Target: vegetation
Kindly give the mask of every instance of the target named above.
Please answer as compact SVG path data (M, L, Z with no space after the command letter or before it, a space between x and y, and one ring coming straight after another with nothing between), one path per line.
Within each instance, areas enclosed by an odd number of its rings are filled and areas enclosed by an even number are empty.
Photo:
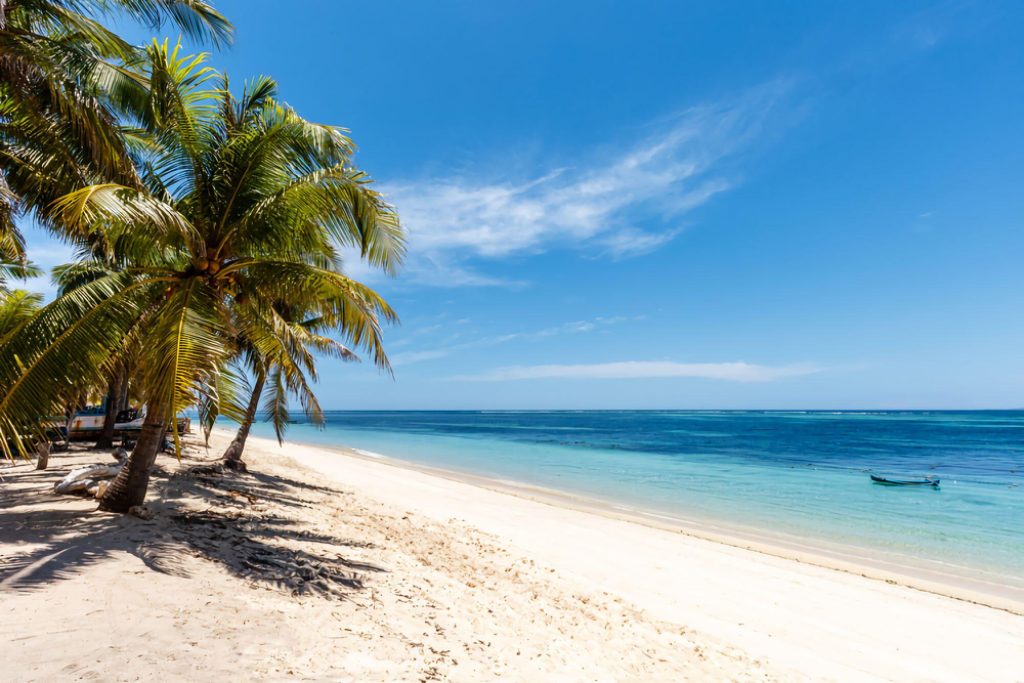
M61 294L48 304L3 290L0 309L0 365L0 446L8 457L25 450L24 437L44 416L63 413L71 396L124 394L128 387L148 405L145 423L128 463L101 497L102 509L123 512L144 501L151 468L169 430L176 445L180 442L174 418L183 408L198 407L205 430L222 413L240 420L239 434L224 458L236 468L262 396L282 438L292 396L314 420L322 417L311 384L315 381L317 354L350 359L356 355L338 339L367 352L378 367L389 370L380 329L397 316L377 293L344 275L341 254L345 248L390 274L402 261L405 240L396 215L352 161L354 146L342 129L309 122L278 100L275 81L261 76L234 93L227 78L206 66L206 55L185 56L166 40L135 50L79 10L114 7L152 23L167 16L190 34L223 42L231 33L225 20L201 0L122 0L115 2L0 0L0 114L0 259L10 277L27 274L28 266L15 218L24 211L77 247L80 258L56 271ZM26 78L44 95L34 100Z
M20 261L24 256L24 246L15 219L20 210L31 209L45 217L48 204L71 189L101 178L133 185L139 181L128 151L131 139L120 125L119 114L131 108L145 93L146 83L130 68L138 50L97 21L96 16L119 14L156 26L168 18L188 36L222 43L232 36L228 21L203 0L3 0L0 4L0 212L0 264Z
M351 323L346 322L332 306L325 306L321 300L311 299L306 301L274 302L273 306L275 313L290 330L290 345L274 347L259 345L245 335L239 335L236 340L240 347L239 359L254 378L254 383L249 389L249 398L246 406L232 405L233 413L240 425L235 437L223 454L223 465L230 469L245 469L241 459L249 432L255 419L263 392L268 390L263 410L273 423L278 440L282 441L289 422L288 395L298 396L306 415L315 422L322 422L322 412L315 396L309 388L309 381L317 378L314 352L344 360L353 360L357 357L352 351L328 335L335 329L351 329ZM376 362L385 368L388 363L379 346L379 340L371 338Z
M39 309L43 302L43 296L23 290L14 290L6 292L0 292L0 344L7 335L29 319Z

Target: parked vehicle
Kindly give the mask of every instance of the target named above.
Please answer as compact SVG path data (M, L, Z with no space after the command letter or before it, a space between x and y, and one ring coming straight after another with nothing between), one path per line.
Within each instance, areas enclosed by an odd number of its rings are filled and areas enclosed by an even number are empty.
M89 407L78 412L67 422L67 435L70 440L95 438L102 431L106 412L104 405L94 407ZM119 412L115 418L114 435L124 437L134 437L141 431L146 413L146 409L144 405L141 409L130 408ZM177 419L177 428L179 433L190 433L190 418L180 415Z

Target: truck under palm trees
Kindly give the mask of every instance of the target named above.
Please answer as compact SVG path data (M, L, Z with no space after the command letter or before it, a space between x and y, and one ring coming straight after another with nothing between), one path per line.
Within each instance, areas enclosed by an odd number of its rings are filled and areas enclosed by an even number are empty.
M69 440L95 440L103 430L106 413L106 407L105 403L98 406L90 406L78 411L67 420L66 427L66 435ZM140 409L130 407L117 413L115 418L114 429L114 437L136 439L141 431L145 420L147 410L144 406ZM176 429L179 434L191 433L191 420L187 416L179 415L175 425L167 425L167 429Z

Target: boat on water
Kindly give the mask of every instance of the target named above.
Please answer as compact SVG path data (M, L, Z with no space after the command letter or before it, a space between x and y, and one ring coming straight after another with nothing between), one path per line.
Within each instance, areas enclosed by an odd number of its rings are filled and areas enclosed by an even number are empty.
M918 479L897 479L870 475L870 479L874 483L891 486L926 486L939 487L940 483L940 479L936 477L926 477Z

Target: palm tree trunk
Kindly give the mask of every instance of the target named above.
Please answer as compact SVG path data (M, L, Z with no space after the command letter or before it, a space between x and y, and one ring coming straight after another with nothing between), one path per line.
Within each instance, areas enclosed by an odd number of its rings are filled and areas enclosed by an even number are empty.
M235 437L223 454L222 463L227 468L240 471L246 471L246 466L241 459L247 438L255 418L266 377L265 372L259 369L244 419L237 432Z
M125 513L135 506L140 505L144 502L152 466L163 443L166 409L161 405L150 405L139 438L127 463L107 488L100 501L100 510Z
M117 408L118 412L126 410L129 408L129 393L130 385L129 378L131 371L129 366L124 366L122 374L122 381L117 401Z
M118 407L121 391L122 378L120 371L115 371L109 384L106 401L104 421L101 434L96 443L96 448L110 448L113 444L113 439L117 413L120 411Z
M40 441L36 446L37 457L36 468L38 470L45 470L48 465L48 460L50 453L50 441Z

